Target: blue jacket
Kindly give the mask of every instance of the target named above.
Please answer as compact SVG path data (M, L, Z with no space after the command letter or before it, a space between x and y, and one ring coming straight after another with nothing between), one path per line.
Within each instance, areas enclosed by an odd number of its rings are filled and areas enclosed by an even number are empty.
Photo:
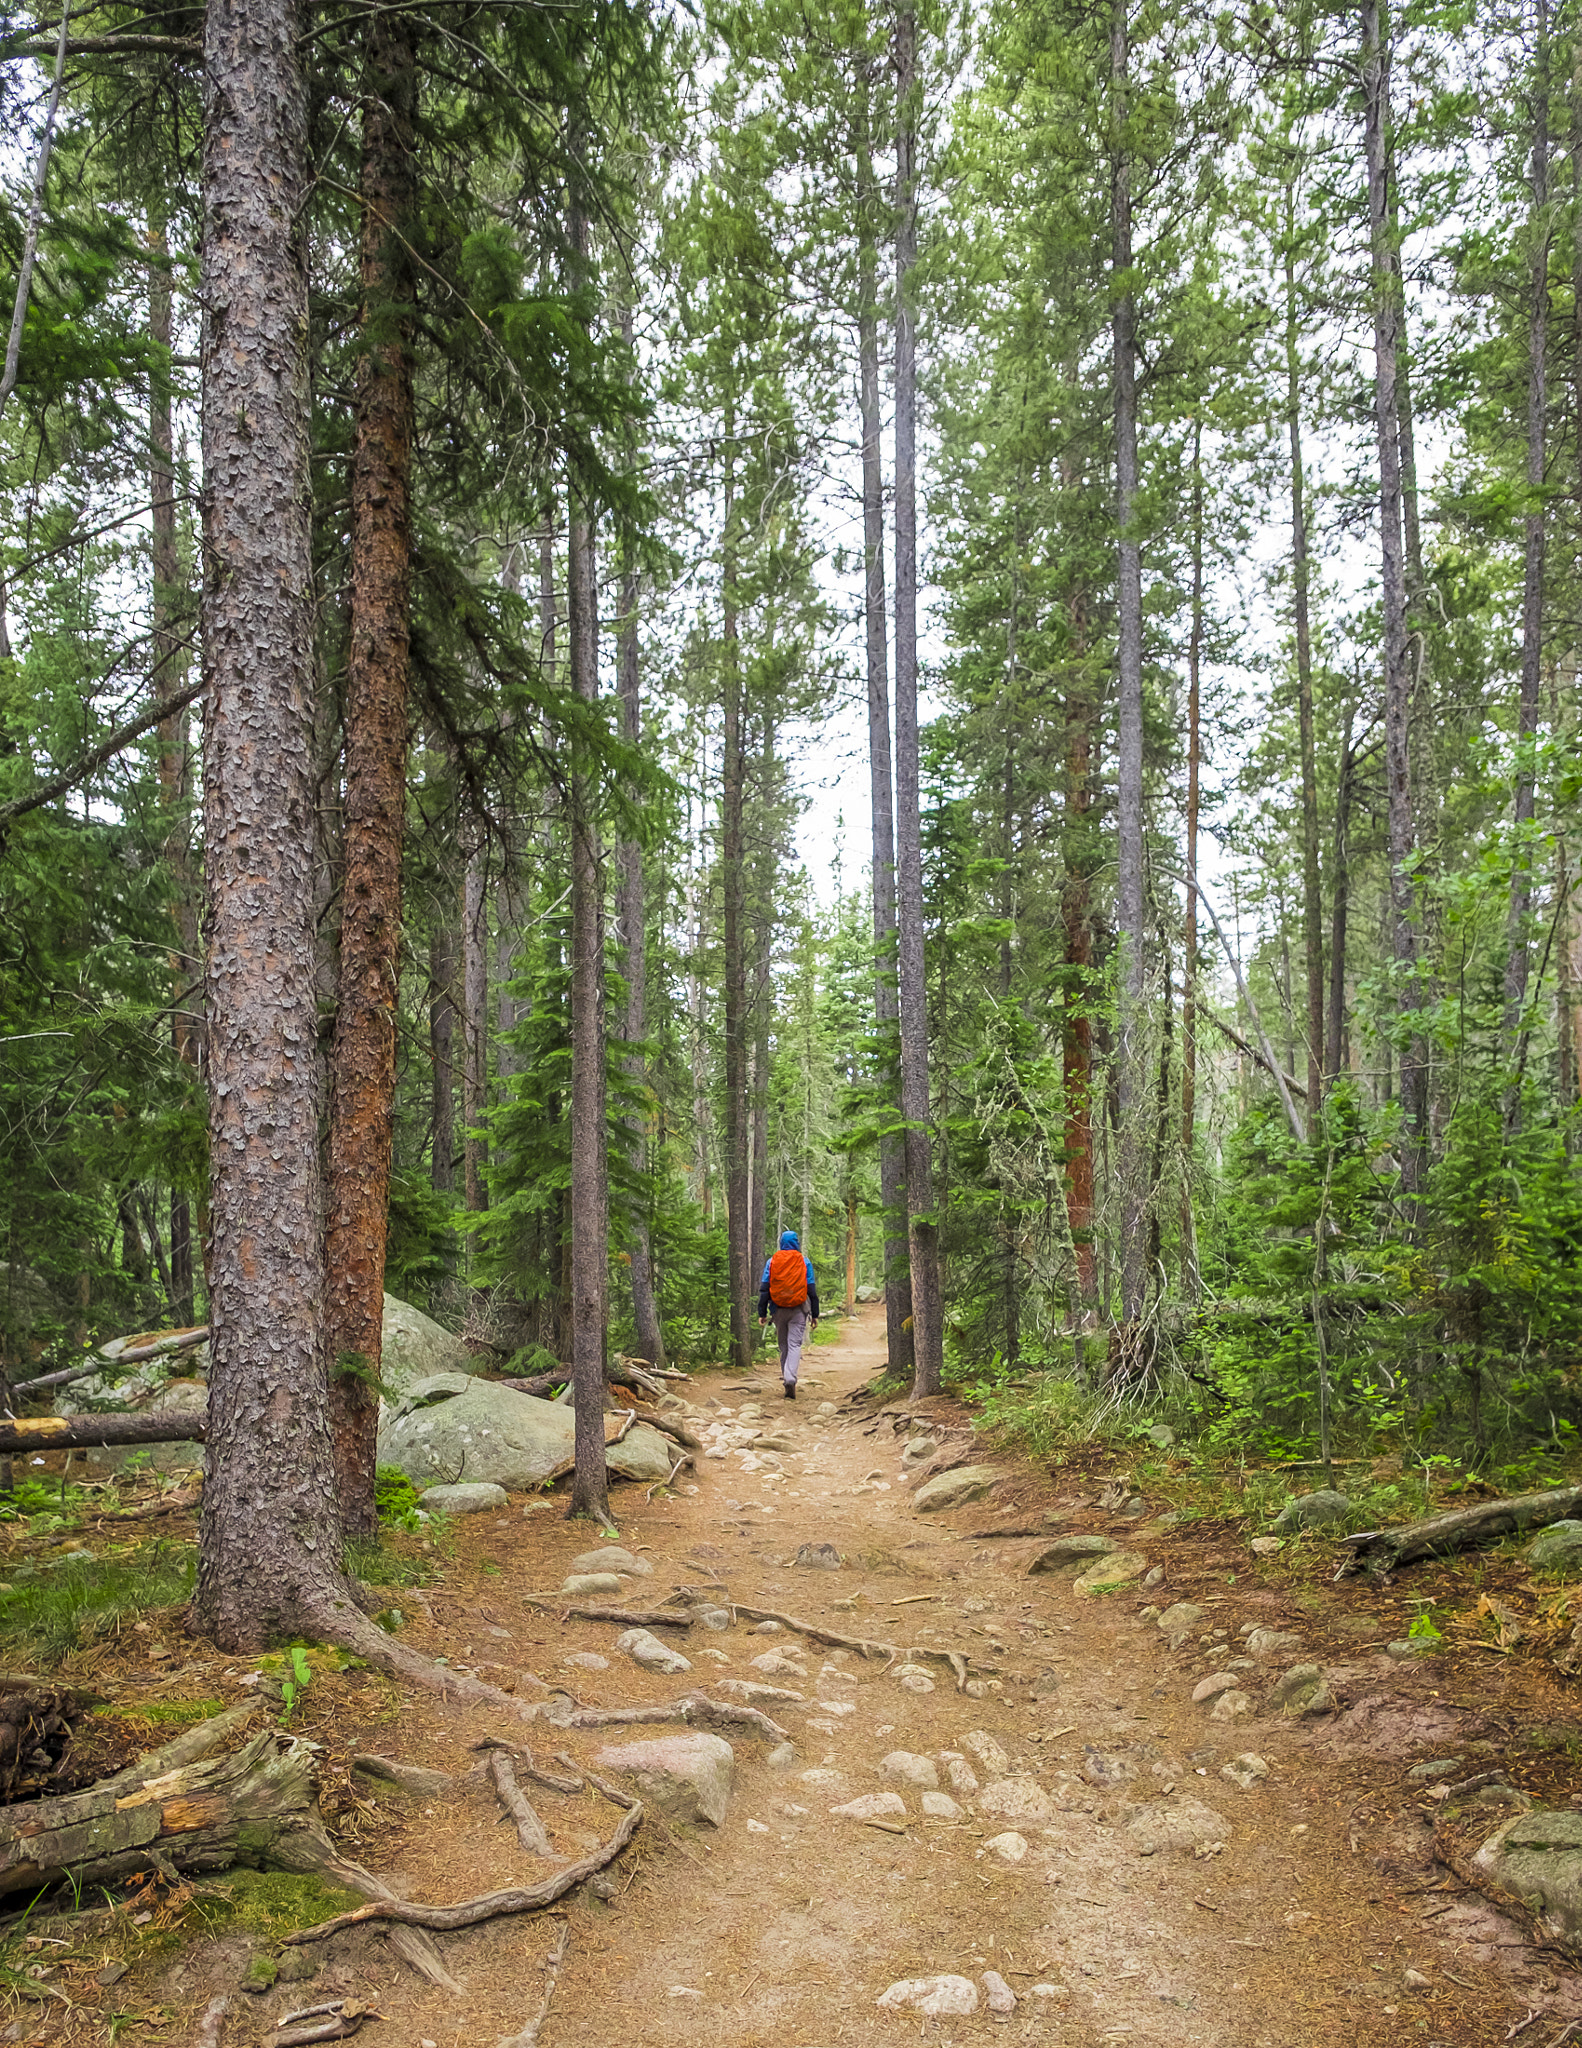
M807 1277L807 1304L811 1318L816 1321L820 1312L815 1270L811 1261L803 1253L803 1260ZM761 1280L758 1310L760 1322L768 1317L770 1306L769 1284L771 1259L765 1263ZM781 1234L778 1249L783 1250L800 1250L798 1233L788 1230Z

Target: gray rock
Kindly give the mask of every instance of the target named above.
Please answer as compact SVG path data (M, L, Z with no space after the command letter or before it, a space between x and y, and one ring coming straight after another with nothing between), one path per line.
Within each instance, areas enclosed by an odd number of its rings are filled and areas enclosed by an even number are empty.
M966 1817L964 1811L950 1795L940 1790L926 1789L921 1793L921 1806L925 1817L953 1822L962 1820Z
M573 1409L449 1371L409 1385L400 1398L383 1412L378 1436L378 1462L397 1466L416 1482L490 1481L514 1491L532 1491L568 1466L575 1450ZM641 1422L606 1452L610 1474L650 1483L669 1475L668 1439Z
M1335 1703L1321 1667L1315 1664L1301 1664L1292 1667L1276 1681L1268 1696L1267 1705L1269 1709L1293 1717L1333 1711Z
M1136 1580L1148 1569L1148 1560L1138 1553L1122 1550L1098 1559L1073 1582L1073 1591L1080 1597L1100 1596Z
M762 1703L801 1703L805 1696L797 1691L742 1679L726 1679L715 1682L715 1691L746 1705L756 1705Z
M1206 1610L1194 1603L1178 1602L1167 1608L1158 1616L1157 1625L1172 1649L1179 1649L1205 1618Z
M1265 1627L1256 1627L1247 1634L1245 1646L1251 1656L1261 1658L1301 1648L1301 1638L1296 1633Z
M985 1731L975 1729L961 1738L962 1749L991 1777L1004 1777L1010 1772L1010 1758L1000 1743Z
M421 1498L423 1506L432 1512L460 1515L503 1509L510 1505L504 1487L485 1482L432 1486L424 1490Z
M1385 1645L1385 1655L1398 1661L1405 1661L1419 1656L1435 1654L1442 1646L1437 1638L1405 1638L1392 1641Z
M911 1438L902 1450L902 1461L904 1468L923 1463L938 1450L937 1440L926 1435Z
M881 1298L882 1290L866 1285L860 1285L855 1291L855 1298L858 1303L863 1304L871 1303Z
M1146 1588L1152 1588L1161 1584L1165 1576L1164 1567L1160 1565L1155 1565L1145 1574L1141 1583Z
M927 2017L960 2017L973 2015L979 2006L977 1988L970 1979L958 1975L940 1974L924 1978L898 1981L891 1984L875 2003L886 2011L909 2007Z
M773 1771L782 1772L794 1769L798 1761L798 1756L794 1744L788 1741L777 1745L769 1751L765 1760L768 1767Z
M1538 1919L1547 1934L1560 1943L1574 1943L1582 1932L1582 1813L1536 1809L1509 1820L1473 1854L1473 1863L1498 1889L1523 1903Z
M1253 1700L1245 1691L1232 1689L1221 1692L1214 1702L1210 1715L1211 1719L1218 1722L1229 1722L1250 1717L1253 1711Z
M633 1777L641 1797L670 1819L686 1822L703 1821L718 1827L724 1819L732 1789L735 1757L731 1744L715 1734L698 1732L601 1749L594 1758L595 1767Z
M883 1818L903 1817L906 1812L905 1802L899 1794L890 1791L863 1795L830 1809L834 1816L862 1821Z
M1003 2015L1013 2013L1017 2004L1016 1996L1000 1974L992 1970L982 1973L980 1980L984 1990L986 2004L991 2012Z
M839 1570L843 1561L839 1552L833 1545L826 1542L801 1544L792 1560L793 1567L830 1570Z
M991 1465L969 1465L936 1475L922 1484L913 1497L914 1512L925 1513L959 1507L985 1497L1004 1476L1002 1469Z
M1233 1758L1220 1768L1219 1775L1244 1791L1250 1791L1257 1784L1267 1777L1269 1768L1265 1759L1253 1752L1245 1752Z
M1228 1669L1206 1675L1194 1688L1191 1697L1193 1703L1201 1705L1210 1703L1224 1693L1237 1687L1240 1682L1238 1674Z
M1419 1763L1410 1767L1406 1774L1409 1780L1427 1780L1447 1775L1462 1765L1464 1759L1458 1758L1432 1760Z
M1539 1569L1561 1569L1582 1567L1582 1520L1561 1520L1547 1526L1527 1548L1526 1555L1528 1563Z
M971 1766L963 1756L955 1752L942 1752L939 1760L945 1763L952 1790L963 1798L970 1798L976 1795L979 1789L979 1781Z
M1345 1520L1351 1511L1351 1501L1346 1494L1330 1489L1320 1489L1312 1493L1292 1499L1272 1523L1271 1530L1278 1534L1291 1534L1300 1530L1331 1525Z
M984 1853L994 1855L999 1861L1012 1865L1020 1864L1027 1856L1029 1845L1025 1837L1017 1831L1006 1831L984 1842Z
M639 1558L618 1545L608 1545L577 1555L570 1562L566 1569L572 1573L615 1573L624 1576L651 1576L655 1568L647 1560Z
M380 1374L387 1400L400 1397L412 1385L444 1371L473 1375L485 1361L469 1352L463 1342L421 1311L387 1293L383 1297Z
M721 1632L728 1630L732 1625L732 1617L729 1610L718 1607L709 1606L693 1608L693 1613L700 1625L712 1631Z
M624 1581L615 1573L587 1572L573 1572L566 1577L560 1589L562 1595L575 1598L618 1597L624 1592ZM432 1492L445 1489L431 1489Z
M782 1650L775 1649L758 1654L749 1660L749 1667L769 1678L784 1676L807 1682L808 1673L804 1666Z
M1032 1778L1014 1778L993 1782L985 1786L978 1796L978 1811L998 1818L1046 1825L1057 1818L1058 1809Z
M1055 1539L1043 1546L1026 1567L1028 1574L1086 1569L1094 1560L1114 1553L1118 1547L1111 1538L1097 1534L1071 1534Z
M912 1753L898 1750L884 1755L878 1766L879 1776L930 1790L938 1787L938 1775L936 1766L930 1758Z
M688 1660L644 1628L634 1628L626 1631L618 1637L614 1646L617 1651L625 1654L642 1667L668 1675L684 1673L692 1668Z
M1150 1426L1145 1433L1146 1439L1158 1448L1163 1449L1173 1448L1176 1441L1175 1432L1168 1426L1161 1423Z
M565 1666L591 1671L602 1671L610 1668L608 1660L597 1653L582 1651L568 1654L562 1661Z
M1124 1824L1137 1841L1139 1854L1150 1855L1164 1851L1200 1855L1221 1847L1233 1832L1230 1822L1215 1810L1196 1800L1187 1798L1165 1806L1149 1806L1141 1809Z

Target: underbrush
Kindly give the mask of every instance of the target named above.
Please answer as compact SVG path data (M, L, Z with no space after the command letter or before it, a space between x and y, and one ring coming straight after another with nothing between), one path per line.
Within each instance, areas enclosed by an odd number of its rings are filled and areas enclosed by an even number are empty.
M9 1567L10 1577L0 1585L0 1656L12 1667L52 1669L79 1648L190 1599L196 1574L196 1546L158 1538L102 1559L83 1549L66 1549L54 1556L26 1560Z

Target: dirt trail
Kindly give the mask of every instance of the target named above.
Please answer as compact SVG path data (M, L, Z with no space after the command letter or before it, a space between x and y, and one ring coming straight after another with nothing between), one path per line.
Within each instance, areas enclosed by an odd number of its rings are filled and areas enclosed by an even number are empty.
M680 1639L692 1673L654 1678L612 1650L618 1628L524 1607L524 1590L553 1590L590 1535L546 1510L459 1522L457 1563L412 1640L491 1676L525 1666L594 1705L662 1700L725 1677L761 1679L748 1660L774 1648L799 1661L808 1677L770 1676L805 1701L764 1703L791 1735L796 1755L773 1768L765 1741L736 1737L735 1791L721 1829L646 1826L615 1872L617 1899L571 1901L571 1948L542 2037L545 2047L832 2048L837 2042L964 2041L1002 2027L1015 2039L1090 2048L1309 2048L1316 2042L1467 2044L1496 2040L1533 2004L1548 2013L1523 2039L1541 2046L1582 1999L1502 1920L1429 1861L1405 1766L1451 1706L1409 1728L1369 1807L1326 1722L1212 1721L1192 1686L1249 1623L1285 1619L1243 1574L1216 1571L1203 1586L1082 1599L1064 1576L1025 1576L1031 1542L970 1534L998 1523L1037 1528L1058 1497L1050 1479L1023 1467L991 1502L953 1516L918 1515L901 1480L903 1435L865 1409L822 1415L882 1363L883 1311L871 1310L808 1355L801 1399L784 1403L771 1363L758 1374L764 1425L791 1447L745 1472L741 1450L698 1460L694 1493L646 1506L635 1488L616 1494L622 1540L656 1567L628 1602L643 1607L712 1573L738 1600L897 1646L961 1652L993 1676L981 1698L963 1695L945 1662L919 1659L929 1679L745 1624ZM294 2004L355 1986L380 1992L380 2048L490 2044L519 2030L535 2009L554 1926L540 1918L440 1938L448 1965L468 1988L460 2002L418 1984L368 1935L334 1946L314 1986L292 1985ZM361 1854L408 1895L437 1902L524 1880L523 1854L480 1796L468 1807L378 1807ZM355 1743L455 1771L488 1728L579 1756L659 1729L578 1735L392 1698L371 1681ZM1018 1998L1012 2013L932 2020L875 2005L895 1979L999 1971ZM880 1777L880 1759L899 1750L932 1760L948 1792L951 1752L969 1759L980 1788L953 1818L924 1817L920 1788ZM577 1855L614 1821L611 1807L532 1791L560 1854ZM1191 1640L1175 1655L1138 1605L1188 1597L1205 1609ZM902 1835L831 1815L832 1806L888 1788L906 1801ZM1061 1528L1101 1528L1151 1552L1066 1482ZM689 1397L717 1416L755 1399L723 1374L697 1377ZM227 2042L266 2038L284 1988L245 2011ZM845 1559L838 1571L793 1566L801 1544L831 1543ZM1269 1774L1244 1791L1221 1768L1251 1750ZM1297 1654L1289 1650L1249 1676L1259 1693ZM1028 1846L1016 1864L988 1845L1013 1830ZM606 1656L607 1670L564 1667L574 1652Z

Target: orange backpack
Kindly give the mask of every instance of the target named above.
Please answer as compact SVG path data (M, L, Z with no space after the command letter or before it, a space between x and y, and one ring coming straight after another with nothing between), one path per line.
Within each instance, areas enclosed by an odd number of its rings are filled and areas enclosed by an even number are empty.
M783 1249L773 1253L769 1267L769 1298L776 1306L793 1307L801 1306L807 1299L807 1271L805 1257L798 1249Z

